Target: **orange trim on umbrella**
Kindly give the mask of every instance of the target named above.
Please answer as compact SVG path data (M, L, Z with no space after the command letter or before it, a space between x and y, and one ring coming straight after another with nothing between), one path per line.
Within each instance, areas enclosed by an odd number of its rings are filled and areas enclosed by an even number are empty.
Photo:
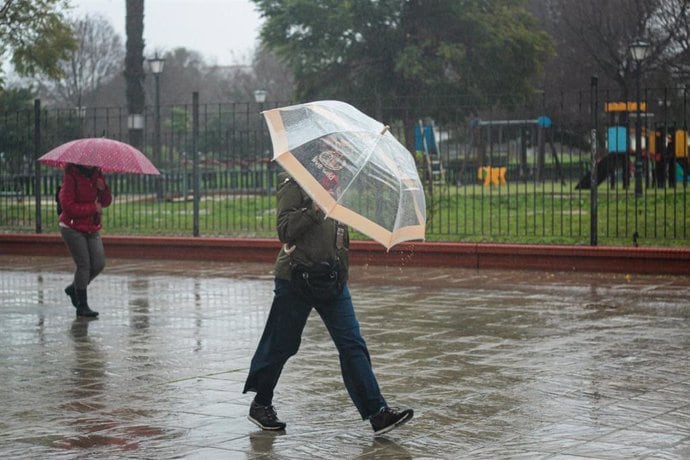
M288 141L286 132L279 109L274 109L262 112L267 122L273 147L274 155L274 159L277 159L280 153L288 150Z

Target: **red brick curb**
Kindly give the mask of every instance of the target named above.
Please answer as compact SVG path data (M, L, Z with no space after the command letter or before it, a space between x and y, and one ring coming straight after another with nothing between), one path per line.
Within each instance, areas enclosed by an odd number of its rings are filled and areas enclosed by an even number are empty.
M486 269L518 269L564 271L609 272L685 275L690 273L690 248L654 248L529 245L504 244L419 242L398 245L388 252L380 245L371 241L353 241L351 245L351 263L358 264L401 266L440 266ZM108 257L125 258L189 260L273 262L280 244L276 239L165 237L103 235ZM59 234L0 234L0 254L67 256L67 251Z

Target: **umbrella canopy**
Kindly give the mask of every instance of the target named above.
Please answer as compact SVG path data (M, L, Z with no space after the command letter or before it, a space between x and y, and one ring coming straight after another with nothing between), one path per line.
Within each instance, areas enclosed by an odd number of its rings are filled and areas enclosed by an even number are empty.
M309 103L279 108L262 112L267 122L273 144L274 158L302 187L325 212L328 216L347 224L374 239L389 249L399 242L424 239L426 218L424 190L412 155L388 130L383 124L369 117L350 105L339 101L318 101Z
M116 172L155 175L161 174L144 154L129 144L106 138L85 138L68 142L53 149L37 160L42 163L57 167L62 167L68 163L97 167L106 172Z

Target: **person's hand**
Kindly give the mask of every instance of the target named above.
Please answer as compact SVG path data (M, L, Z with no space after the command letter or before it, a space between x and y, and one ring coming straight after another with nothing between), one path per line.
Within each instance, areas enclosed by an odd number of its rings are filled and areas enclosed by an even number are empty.
M96 201L95 200L96 209L96 213L100 215L101 213L102 215L102 206L100 202Z
M96 188L100 191L104 191L106 187L106 185L104 179L99 177L96 181Z

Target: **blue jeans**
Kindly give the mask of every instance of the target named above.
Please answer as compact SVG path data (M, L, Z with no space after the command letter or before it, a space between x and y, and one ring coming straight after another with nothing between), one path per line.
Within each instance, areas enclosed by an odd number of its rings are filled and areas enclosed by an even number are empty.
M377 414L387 404L382 396L372 368L370 358L366 344L360 333L360 328L353 307L349 290L346 285L339 298L329 304L313 305L300 298L292 289L289 281L275 278L274 298L265 328L253 358L243 392L253 391L257 393L255 400L261 405L271 405L273 396L273 392L285 364L289 358L297 353L301 342L301 335L312 308L316 309L325 324L338 351L342 375L345 386L360 415L365 419Z

